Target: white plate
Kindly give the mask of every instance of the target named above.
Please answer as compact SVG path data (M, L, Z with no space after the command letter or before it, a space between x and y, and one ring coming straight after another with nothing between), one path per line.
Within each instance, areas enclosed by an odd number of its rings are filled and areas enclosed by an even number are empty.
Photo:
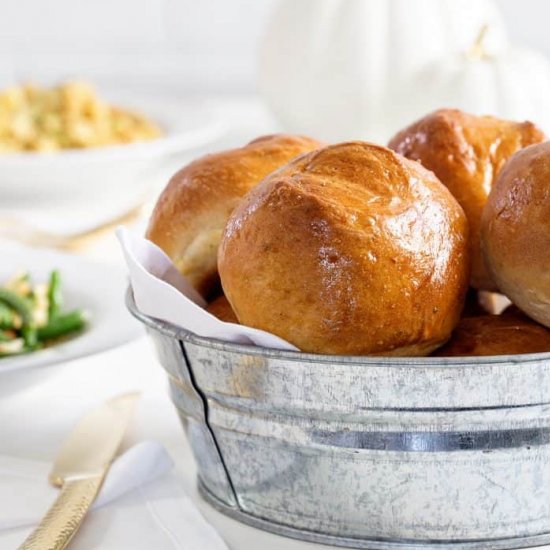
M223 118L213 104L199 100L178 100L153 97L125 96L121 93L105 95L115 104L139 111L159 123L166 135L151 141L81 150L75 149L49 153L23 152L0 154L0 195L2 208L19 208L65 204L84 205L91 201L96 205L128 204L145 194L159 179L164 179L188 160L185 152L215 141L225 133L227 126Z
M60 363L106 350L121 345L142 335L143 331L137 322L129 315L124 303L124 297L127 284L125 272L116 266L91 262L75 256L47 250L38 250L2 243L0 247L0 282L3 282L20 269L28 270L36 282L46 281L52 269L60 269L64 301L63 310L68 311L77 308L85 310L89 317L89 324L85 331L49 348L19 356L0 358L0 373L14 370Z

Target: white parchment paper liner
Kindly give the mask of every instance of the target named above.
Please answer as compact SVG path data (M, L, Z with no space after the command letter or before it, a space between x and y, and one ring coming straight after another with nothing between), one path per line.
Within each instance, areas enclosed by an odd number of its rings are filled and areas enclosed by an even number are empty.
M126 261L135 302L139 311L148 316L165 321L203 337L208 337L235 343L247 344L276 349L298 351L296 347L284 340L272 334L245 326L221 321L203 309L206 305L204 300L178 271L165 253L156 245L140 236L129 232L125 227L118 227L117 233Z

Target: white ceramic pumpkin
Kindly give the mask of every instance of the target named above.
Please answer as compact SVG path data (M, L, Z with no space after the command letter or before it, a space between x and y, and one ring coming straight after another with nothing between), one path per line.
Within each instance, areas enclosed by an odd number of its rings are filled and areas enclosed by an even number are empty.
M497 54L507 42L503 23L494 0L282 0L269 23L260 53L259 67L260 87L267 102L286 130L310 134L318 138L332 140L360 138L385 141L395 125L393 114L395 91L404 86L420 69L442 57L466 50L475 40L480 28L485 24L490 25L485 47L492 53Z
M484 32L469 50L460 54L445 56L422 69L412 80L407 90L402 90L400 96L395 96L396 114L395 131L396 131L433 110L442 107L455 107L469 113L481 115L489 114L512 120L532 120L550 134L550 64L543 55L531 50L510 47L498 53L492 54L488 53L484 46Z

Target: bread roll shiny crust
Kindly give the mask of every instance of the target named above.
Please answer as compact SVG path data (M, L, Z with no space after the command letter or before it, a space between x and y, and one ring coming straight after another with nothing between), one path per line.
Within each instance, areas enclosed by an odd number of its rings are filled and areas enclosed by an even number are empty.
M501 315L487 315L462 319L454 332L450 341L444 346L436 351L433 355L442 357L459 356L475 356L508 355L531 353L550 352L550 330L519 314L505 312Z
M261 137L240 148L205 156L186 166L173 176L159 198L152 215L146 236L163 249L196 289L203 294L207 294L217 280L216 256L220 238L228 216L245 194L268 174L302 153L308 152L320 147L321 143L306 137L286 135L281 134Z
M206 310L220 320L226 322L238 324L238 320L226 297L223 294L215 299L207 305Z
M301 157L267 178L246 197L229 219L220 246L218 261L223 290L242 324L269 331L291 342L304 351L330 354L425 355L446 341L458 320L468 282L467 222L464 213L453 197L431 172L383 147L361 142L351 142L328 147Z
M550 141L539 145L534 145L516 153L503 168L490 194L482 219L482 244L488 267L499 287L519 308L532 318L550 328Z
M389 147L408 158L419 161L427 168L433 171L448 188L464 209L470 224L472 268L471 285L478 289L496 290L496 285L486 269L480 249L480 222L483 209L494 180L508 158L517 151L532 144L541 142L546 139L542 131L530 122L517 123L486 116L477 116L469 115L457 110L448 110L444 109L430 114L399 133L390 142Z

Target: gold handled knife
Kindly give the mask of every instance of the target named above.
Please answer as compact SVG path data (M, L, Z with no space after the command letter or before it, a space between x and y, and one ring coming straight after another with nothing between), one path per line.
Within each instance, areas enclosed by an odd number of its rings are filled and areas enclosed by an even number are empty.
M40 523L20 547L20 550L60 550L65 548L78 529L87 512L97 495L112 461L115 456L127 427L139 394L131 393L114 397L86 415L78 424L61 448L49 477L50 483L61 488L60 494Z

